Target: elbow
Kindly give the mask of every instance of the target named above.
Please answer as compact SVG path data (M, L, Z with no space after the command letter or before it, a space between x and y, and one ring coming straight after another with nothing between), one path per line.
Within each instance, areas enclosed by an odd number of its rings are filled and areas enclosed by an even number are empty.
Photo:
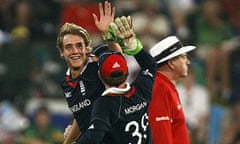
M97 143L101 142L104 138L104 133L94 132L96 133L93 133L90 135L92 140L94 141L91 143Z
M104 136L105 134L104 132L96 131L88 131L81 137L80 138L77 143L78 144L89 144L98 143L102 141L103 141Z

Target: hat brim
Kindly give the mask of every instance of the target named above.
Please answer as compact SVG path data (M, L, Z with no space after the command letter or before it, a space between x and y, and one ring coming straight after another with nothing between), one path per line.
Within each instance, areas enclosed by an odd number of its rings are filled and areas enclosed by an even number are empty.
M177 56L181 55L181 54L189 52L196 48L195 46L185 46L176 51L172 53L166 57L165 57L158 61L156 62L159 64L164 62Z

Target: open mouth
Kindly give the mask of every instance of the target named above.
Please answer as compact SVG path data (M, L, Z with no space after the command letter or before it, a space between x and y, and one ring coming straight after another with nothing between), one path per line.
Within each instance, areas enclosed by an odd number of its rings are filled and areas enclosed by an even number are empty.
M71 56L70 59L73 60L79 60L80 58L80 56Z

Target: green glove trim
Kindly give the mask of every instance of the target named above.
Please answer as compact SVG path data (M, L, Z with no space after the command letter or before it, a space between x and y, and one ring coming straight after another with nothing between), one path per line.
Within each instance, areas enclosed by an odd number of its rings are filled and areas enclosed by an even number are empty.
M143 46L140 40L136 38L137 42L137 47L135 49L131 50L124 48L123 51L125 54L134 56L135 55L139 53L143 48Z
M104 41L108 41L113 42L111 41L116 41L116 36L115 36L112 28L111 27L110 25L108 31L108 32L104 34L102 34L103 39Z

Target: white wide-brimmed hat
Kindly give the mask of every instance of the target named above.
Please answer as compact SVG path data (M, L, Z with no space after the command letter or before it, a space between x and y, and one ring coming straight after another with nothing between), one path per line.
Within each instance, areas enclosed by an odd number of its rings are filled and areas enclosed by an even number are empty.
M193 46L183 46L180 41L176 36L169 36L160 41L150 49L150 53L152 57L156 60L157 64L159 64L175 57L188 52L191 51L197 47Z

